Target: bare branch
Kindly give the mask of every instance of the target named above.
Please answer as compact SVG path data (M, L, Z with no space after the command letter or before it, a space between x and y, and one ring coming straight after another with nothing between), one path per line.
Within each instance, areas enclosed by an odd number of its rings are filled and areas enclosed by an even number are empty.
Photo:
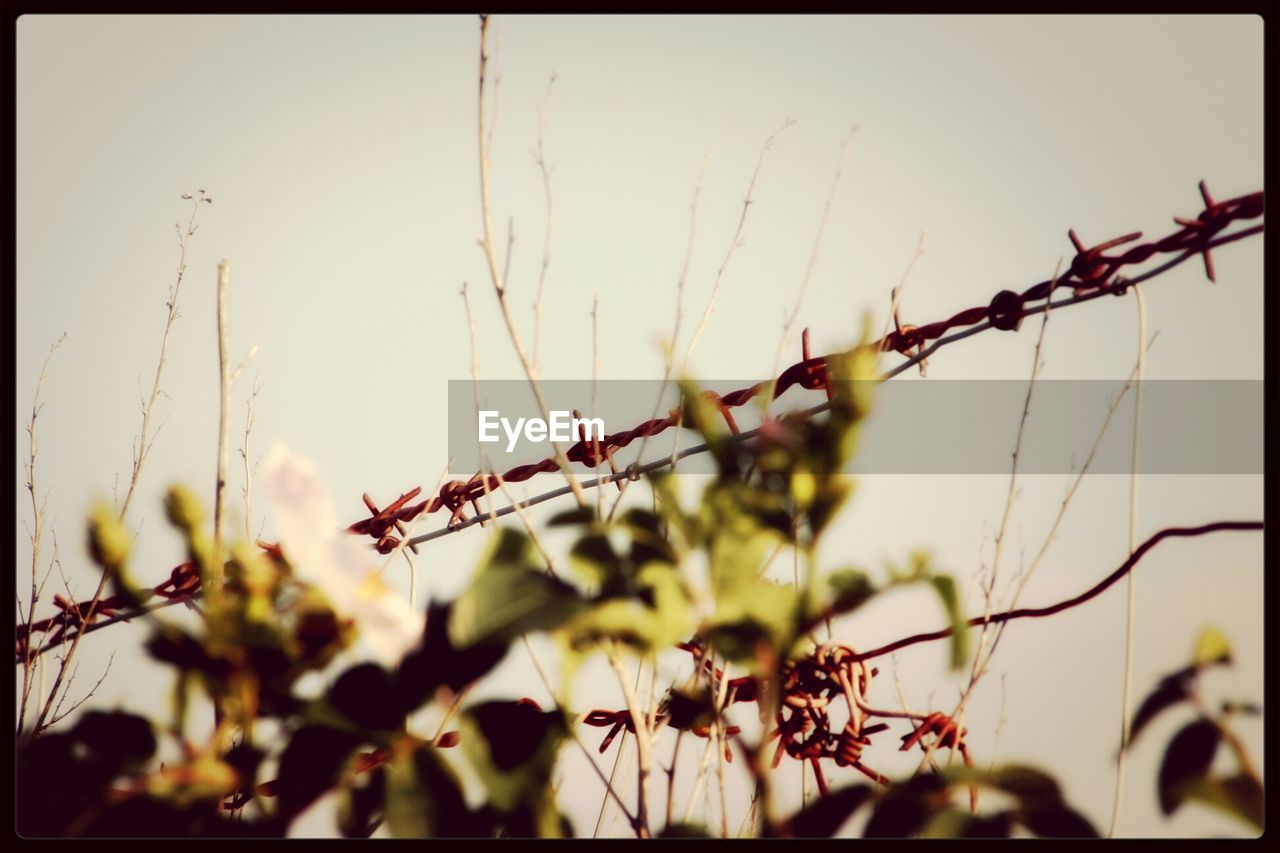
M177 224L180 252L175 283L170 289L166 306L168 310L162 338L160 351L150 395L142 408L142 423L135 452L130 482L119 516L125 516L137 486L150 445L148 431L156 400L161 392L161 379L167 359L167 350L171 329L178 316L178 299L187 268L187 256L191 239L196 229L196 220L201 202L207 199L202 190L197 198L192 199L192 209L185 231ZM184 194L185 199L191 194Z
M66 337L65 331L50 347L42 364L35 388L30 418L26 429L28 436L28 454L24 464L26 488L30 495L32 512L32 527L28 528L32 551L29 598L24 613L21 599L15 593L21 625L26 629L26 644L23 659L23 676L16 732L22 732L36 669L39 665L38 656L32 653L30 627L34 622L35 611L44 582L40 577L40 557L48 494L42 501L36 497L36 471L39 447L37 425L37 420L43 408L40 397L50 360Z
M1136 618L1136 580L1131 573L1126 580L1126 608L1121 707L1121 746L1117 762L1112 814L1107 837L1114 838L1120 820L1124 780L1130 739L1134 637ZM1134 419L1132 436L1128 538L1129 549L1132 554L1136 544L1138 501L1138 465L1140 446L1143 382L1145 372L1146 336L1147 321L1143 294L1140 286L1134 286L1132 290L1136 300L1138 324L1138 351L1135 369L1137 381L1134 403Z
M548 408L538 378L537 370L529 359L507 300L505 281L500 270L493 239L489 173L492 138L492 126L486 134L485 118L486 72L489 59L486 48L489 18L482 14L479 71L478 121L480 184L484 235L481 243L496 296L514 348L525 372L543 418L549 419ZM587 503L584 491L573 474L570 464L560 444L553 442L554 456L580 506L585 507Z
M68 716L80 707L93 696L104 681L109 673L114 659L114 651L109 657L108 663L102 674L92 688L82 697L77 701L64 713L58 714L56 709L54 715L48 724L50 727ZM59 708L61 705L61 698L59 701ZM64 691L64 698L66 694Z
M716 273L711 293L698 324L688 344L682 362L681 373L687 371L690 358L710 317L714 312L715 304L725 272L737 248L742 244L741 238L751 205L754 203L753 192L766 155L771 148L776 138L794 124L794 120L789 118L784 121L783 125L766 139L762 147L746 191L738 223L724 257Z
M551 259L551 250L554 219L549 167L546 161L544 149L544 139L546 111L556 79L554 72L549 81L544 98L537 111L537 148L534 156L541 174L546 208L544 241L542 258L533 306L534 312L534 331L532 353L535 370L540 370L540 351L542 308L545 282Z
M823 210L818 229L793 310L785 322L774 365L772 376L776 377L782 362L782 357L789 340L790 335L800 311L819 255L834 198L842 173L845 156L849 145L857 129L856 125L850 131L841 146L838 157L836 171Z
M244 481L242 492L244 503L244 518L243 522L244 534L246 541L253 541L250 531L252 512L252 483L260 458L251 465L249 459L250 437L254 422L254 409L257 398L262 388L260 375L255 380L252 390L246 404L246 415L243 436L243 443L240 452L243 461Z
M213 557L211 588L207 594L216 596L221 590L224 572L223 558L224 502L228 460L232 376L228 361L229 341L228 296L230 261L224 258L219 262L217 272L217 324L220 404L214 510Z

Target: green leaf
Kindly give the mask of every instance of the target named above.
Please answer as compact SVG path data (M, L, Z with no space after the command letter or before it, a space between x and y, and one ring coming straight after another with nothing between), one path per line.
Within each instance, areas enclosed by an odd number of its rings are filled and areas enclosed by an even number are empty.
M402 707L409 711L415 710L430 700L442 685L455 692L479 679L499 663L509 650L505 643L475 644L463 649L456 648L449 639L448 627L453 605L431 602L428 607L423 641L401 660L394 677L396 688Z
M1193 799L1220 810L1245 822L1259 832L1263 832L1265 821L1265 799L1263 787L1253 778L1245 774L1239 774L1234 776L1205 778L1186 787L1183 792L1185 799Z
M170 664L184 671L200 673L214 680L224 679L229 675L230 665L225 659L211 656L199 640L177 626L162 623L146 644L147 650L152 657L159 661Z
M570 564L584 581L596 587L603 586L620 573L620 560L608 538L604 533L593 533L584 536L575 543L570 552Z
M681 393L682 423L697 431L710 446L712 454L721 459L727 427L717 408L693 382L683 378L679 383Z
M645 532L654 535L660 536L662 529L662 517L649 510L638 507L634 507L627 510L618 518L618 525L631 529L633 533Z
M1015 813L1007 810L988 815L974 815L956 808L949 808L932 815L920 835L926 838L1005 838L1009 837L1014 821Z
M349 788L344 790L338 804L337 817L338 829L344 838L367 838L380 826L384 818L383 812L386 793L386 768L380 765L357 777Z
M959 767L948 770L945 775L950 784L976 784L997 789L1017 799L1019 807L1009 814L1034 834L1043 837L1097 837L1097 831L1088 821L1064 802L1059 784L1052 776L1034 767L1017 764L1008 764L989 770Z
M669 564L655 562L643 566L634 578L635 595L613 595L600 598L584 605L579 612L561 627L572 648L585 649L607 638L625 643L643 652L663 650L685 638L693 630L693 613L688 593L676 569Z
M48 837L64 835L71 815L87 814L100 808L106 800L108 787L123 774L132 776L141 772L156 748L156 739L150 722L144 718L120 712L91 711L85 711L69 731L54 729L37 738L23 737L16 743L15 791L17 798L16 829L24 837Z
M403 730L405 723L405 713L390 675L380 667L371 663L363 663L346 670L330 688L327 698L331 706L362 730L373 732L394 732Z
M590 505L583 507L575 507L561 511L552 516L546 523L548 527L572 526L590 524L596 520L596 509Z
M303 726L294 733L280 759L276 785L279 807L279 816L285 825L321 795L335 785L349 758L362 741L357 734L318 725Z
M906 838L915 835L923 829L933 813L939 810L938 805L946 784L939 776L923 775L892 786L880 795L863 833L865 838Z
M831 591L830 611L833 616L851 612L861 607L875 595L876 589L866 572L856 568L842 568L831 573L828 577L827 583Z
M659 839L702 838L712 838L704 826L697 824L673 823L665 826L655 837Z
M805 515L815 538L824 531L853 492L853 483L847 476L838 473L825 473L816 479L817 488Z
M1060 804L1062 800L1061 790L1056 780L1051 776L1035 768L1024 765L1010 764L993 769L986 777L989 784L1016 797L1025 808L1037 808Z
M396 838L457 837L471 835L470 814L456 779L431 746L423 745L412 751L398 755L386 767L385 819L389 830Z
M543 712L529 702L492 701L467 709L461 718L463 748L486 788L488 803L500 812L511 814L523 806L532 809L533 833L539 835L560 835L561 831L559 816L549 789L551 776L560 746L569 735L568 723L560 711Z
M667 695L667 712L669 716L667 725L676 730L686 730L695 726L709 726L714 719L715 702L711 690L704 684L700 683L694 689L688 690L675 686L669 689Z
M1262 706L1254 702L1234 700L1226 700L1221 703L1221 713L1225 716L1235 715L1256 716L1261 716L1263 712Z
M833 381L832 415L845 427L846 434L853 434L852 427L858 424L872 409L875 390L879 383L877 362L879 354L872 344L871 318L869 312L864 318L863 329L859 345L828 360L828 369ZM851 442L844 452L846 460L852 453L853 447Z
M1158 791L1161 810L1166 815L1172 814L1184 801L1188 787L1203 780L1206 776L1219 746L1222 733L1213 722L1202 719L1191 723L1181 729L1171 740L1166 749L1158 775Z
M873 791L870 785L854 784L837 789L816 800L795 814L790 821L790 833L796 838L832 838L851 816L872 797Z
M781 653L788 652L802 617L800 597L795 588L788 585L781 585L765 580L755 580L749 584L743 584L717 599L717 610L706 625L706 634L715 649L734 662L747 662L756 660L757 645L764 643Z
M157 745L151 722L143 717L122 712L85 711L71 733L73 737L84 742L92 752L95 758L116 772L137 768L154 753Z
M660 562L674 566L680 562L681 554L677 547L667 535L660 517L644 509L634 508L625 512L616 524L630 536L631 542L630 560L633 565L641 566L651 562Z
M1198 669L1215 664L1229 664L1232 660L1232 653L1230 642L1222 632L1214 628L1207 628L1202 631L1197 639L1193 660L1193 666Z
M586 606L573 587L539 569L533 561L531 548L526 537L507 528L498 533L477 575L469 587L453 604L448 626L448 638L455 647L464 648L484 644L507 643L525 633L556 628Z
M658 510L668 525L678 531L687 546L696 547L702 543L702 533L696 519L686 514L681 507L675 477L670 472L654 472L648 478L657 497Z
M1065 804L1040 808L1024 809L1018 815L1020 821L1032 833L1043 838L1094 838L1099 837L1097 830L1089 821L1078 812Z
M1164 677L1143 701L1136 712L1130 727L1129 745L1130 748L1142 730L1163 711L1186 700L1189 696L1189 689L1196 673L1194 668L1188 668Z
M942 603L952 629L950 640L951 657L950 666L954 671L963 666L967 657L968 641L968 626L962 611L954 580L950 576L936 575L930 578L930 582Z

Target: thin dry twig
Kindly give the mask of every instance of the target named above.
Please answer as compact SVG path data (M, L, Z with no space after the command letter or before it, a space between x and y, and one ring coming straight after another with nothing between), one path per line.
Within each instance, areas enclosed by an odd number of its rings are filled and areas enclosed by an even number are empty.
M800 312L819 255L832 206L842 173L846 153L849 145L857 130L855 125L844 140L840 148L835 172L823 210L818 229L793 310L785 322L775 359L771 376L777 377L782 361L783 355L793 328Z
M1033 354L1031 373L1016 434L1007 495L1000 526L995 540L991 571L984 587L984 622L972 663L968 683L952 715L958 731L962 730L964 715L968 702L989 664L989 654L984 657L991 634L989 620L994 608L996 587L1004 543L1017 493L1018 470L1026 427L1030 413L1031 401L1042 364L1041 355L1051 311L1046 311L1043 315ZM943 738L934 739L924 750L925 754L918 769L917 774L932 760L934 751ZM976 786L970 786L970 809L976 813L978 792ZM1061 260L1051 280L1056 283L1061 269Z
M623 814L640 835L640 825L637 817L633 815L603 772L596 763L590 749L581 738L578 725L579 719L575 719L569 727L570 735L581 750L592 768L605 786L607 794L612 797ZM538 676L552 701L561 713L566 713L552 685L527 636L521 635L523 643Z
M108 662L102 674L89 691L64 712L61 711L62 704L69 692L70 686L79 667L78 661L71 680L68 681L68 690L64 690L55 707L46 728L51 727L67 717L93 697L108 675L114 660L114 651L110 654Z
M65 331L50 347L43 362L34 393L31 414L26 430L28 437L28 455L24 463L26 478L26 488L30 495L32 511L32 526L28 530L32 551L29 598L25 611L19 595L14 591L21 624L27 628L27 645L23 660L23 674L20 703L16 731L21 734L25 721L27 708L36 672L40 665L39 656L31 650L29 626L33 624L36 606L53 565L40 578L40 559L48 495L47 490L43 499L36 497L36 472L39 447L37 427L37 420L43 408L40 397L50 360L66 337Z
M1000 681L1001 689L998 721L994 732L988 766L988 771L993 772L996 766L996 756L1001 736L1007 721L1006 711L1007 697L1007 672L1003 672Z
M708 154L703 159L690 206L690 223L685 254L677 282L675 311L671 336L669 345L665 347L663 376L651 416L655 419L674 371L675 349L683 320L684 291L696 241L698 208L705 172L710 159ZM619 493L606 519L611 520L618 510L630 480L620 480ZM642 437L635 459L641 459L650 437L646 435ZM673 444L673 461L678 445ZM679 430L675 435L678 442Z
M719 707L713 720L712 729L713 738L716 744L716 768L720 810L721 838L728 838L727 797L725 770L726 726L722 723L731 666L726 659L720 681L720 689L717 699ZM723 698L720 694L725 694Z
M1116 778L1108 837L1115 837L1121 814L1125 773L1130 735L1131 713L1132 671L1136 617L1136 579L1132 573L1126 578L1126 621L1125 626L1121 710L1121 746L1117 761ZM1147 321L1144 299L1140 285L1131 288L1135 296L1138 324L1138 351L1135 369L1137 382L1134 400L1134 418L1131 451L1130 491L1128 531L1129 550L1132 555L1137 543L1138 475L1142 405L1142 384L1145 372L1146 336Z
M464 280L460 293L463 300L468 329L471 361L470 365L477 416L482 405L479 380L478 341L477 328L469 298L469 285ZM483 497L489 508L489 514L493 515L493 503L489 475L492 470L477 433L477 452L480 462Z
M185 276L189 243L199 226L195 222L201 203L213 203L202 188L196 198L187 192L182 197L193 204L185 232L180 224L175 224L179 239L180 253L175 284L170 290L166 306L168 311L161 342L160 352L150 396L142 405L142 423L137 446L134 450L131 477L124 501L117 516L123 521L136 490L145 460L155 436L147 437L156 400L161 392L160 385L164 367L167 360L167 348L173 324L179 315L177 308L179 292ZM95 592L83 613L78 613L82 627L75 635L61 660L52 690L44 702L35 726L36 735L46 727L45 722L77 651L81 639L87 631L110 578L111 572L103 571L100 576Z
M230 424L232 374L228 361L229 339L228 298L230 263L225 257L219 262L217 270L217 327L220 404L214 510L213 553L210 595L216 596L220 591L223 583L225 568L222 561L224 528L223 521Z
M624 755L629 756L627 749L630 732L624 727L619 738L619 746L610 772L609 779L610 784L614 784L621 770L624 777L629 768L623 762ZM592 837L599 837L607 811L609 797L607 793L602 800ZM643 664L637 668L635 687L638 689L643 668ZM609 833L611 837L616 826L617 814L615 811L610 827Z
M919 236L916 247L909 261L897 286L891 290L891 300L890 313L883 326L880 337L881 341L887 336L889 328L892 324L900 334L904 331L904 327L900 320L900 303L902 295L911 273L918 260L923 256L926 236L926 232L922 231ZM918 364L921 377L926 375L927 361L922 359ZM885 350L877 350L874 363L877 368L882 360ZM922 353L925 345L921 344L917 348L917 354Z
M600 345L599 322L600 295L598 289L594 295L591 317L592 321L592 379L590 409L590 418L595 419L598 415L598 385L600 370ZM595 465L597 476L597 497L596 514L598 520L603 518L604 481L600 466L600 461L597 454Z
M508 499L509 504L516 507L516 513L522 522L531 540L546 562L548 572L552 577L556 575L554 558L544 545L532 521L504 480L500 477L496 477L499 488ZM481 407L477 332L466 283L464 283L461 293L467 318L471 356L471 371L477 415ZM477 434L477 449L480 460L481 474L485 487L485 497L492 511L492 495L488 487L489 475L497 473L481 445ZM408 536L402 538L402 543L408 540ZM420 514L416 520L424 517Z
M179 239L180 253L175 284L170 290L166 306L168 311L162 337L160 352L149 398L144 403L142 409L142 422L137 446L134 450L131 477L124 501L119 510L119 518L124 518L136 489L147 455L155 436L148 437L148 431L156 400L161 393L161 379L167 359L167 349L171 330L178 316L178 299L187 268L187 257L190 241L198 229L196 222L201 203L213 203L202 188L194 198L189 192L182 197L192 201L192 209L185 231L179 224L175 224Z
M614 670L624 695L626 706L636 730L635 735L638 768L637 775L638 784L637 805L634 821L635 830L639 837L650 837L648 806L649 776L651 767L653 742L651 735L652 729L646 715L641 709L636 693L628 679L629 674L614 648L607 657Z
M261 460L261 455L251 466L249 455L250 437L254 421L254 409L257 398L262 388L261 378L257 377L246 405L246 415L243 436L243 443L239 452L243 460L244 482L242 489L242 494L244 501L244 533L246 541L253 541L255 537L250 533L252 514L252 481Z
M730 700L729 687L731 665L726 660L717 681L715 674L715 661L714 652L708 648L705 653L711 663L711 667L705 667L702 658L695 659L695 677L700 675L706 678L713 697L713 714L708 743L699 765L692 792L686 806L683 822L689 823L693 806L697 799L710 766L710 756L713 747L717 753L717 773L721 807L721 820L722 837L727 837L727 816L725 810L726 799L724 773L725 726L726 710Z
M493 122L486 132L485 112L488 54L486 49L489 19L488 15L482 15L479 65L478 122L480 185L483 219L483 237L481 243L494 289L511 341L527 377L542 416L549 420L549 411L538 377L538 371L530 360L517 327L507 298L505 281L500 270L493 239L490 185L490 154ZM568 460L559 443L552 442L555 458L581 508L587 505L586 496L573 473Z
M698 324L687 346L682 362L681 373L687 371L689 361L707 323L714 311L716 301L725 272L738 247L742 244L742 235L750 207L754 202L752 195L764 161L776 138L794 124L794 120L789 118L764 141L743 200L742 208L738 222L725 255L716 273L710 295Z
M550 266L554 216L549 167L546 160L544 149L545 123L546 111L557 76L553 73L550 78L543 100L537 111L537 145L534 157L540 171L545 199L545 227L542 259L537 282L533 306L534 314L534 331L532 353L535 370L540 370L540 347L543 297L547 273Z
M1044 312L1033 353L1031 373L1016 434L1007 494L1000 525L995 540L991 571L986 583L984 593L984 616L989 617L994 607L995 588L998 579L1004 543L1017 494L1018 470L1026 428L1029 418L1032 398L1042 364L1041 354L1051 312ZM970 690L982 672L983 656L990 633L985 628L980 637L970 674ZM1052 279L1057 280L1061 266L1061 260Z

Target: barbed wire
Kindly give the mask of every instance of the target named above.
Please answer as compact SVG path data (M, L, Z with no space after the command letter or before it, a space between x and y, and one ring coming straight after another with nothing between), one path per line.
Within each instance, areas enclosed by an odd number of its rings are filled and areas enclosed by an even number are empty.
M1134 245L1118 256L1104 253L1142 238L1138 231L1087 248L1072 228L1067 234L1076 250L1066 274L1039 282L1020 292L1002 289L988 303L923 326L900 325L872 345L884 351L915 354L881 378L892 378L947 344L991 328L1015 332L1025 317L1104 296L1125 294L1129 287L1168 271L1193 256L1202 256L1208 278L1216 281L1211 249L1262 232L1262 224L1219 238L1219 234L1235 221L1257 218L1265 212L1262 191L1216 203L1202 180L1198 185L1205 207L1195 219L1173 217L1182 228L1156 241ZM385 554L398 548L404 524L423 514L448 509L451 513L444 529L410 539L407 544L416 545L567 493L569 486L484 514L478 500L507 483L527 481L538 473L552 473L560 469L554 456L515 467L502 474L477 473L468 481L452 480L443 484L436 495L417 504L409 503L422 492L418 486L379 511L366 497L372 515L348 526L351 532L372 537L379 552ZM722 395L706 390L702 395L717 408L732 433L745 440L755 434L740 432L730 410L742 406L771 387L774 400L794 386L831 393L829 366L841 353L811 358L806 337L801 360L785 369L772 383L766 381ZM570 461L596 469L607 462L611 472L604 482L636 477L636 469L620 473L612 455L637 439L655 436L681 423L682 413L675 409L667 417L648 420L629 430L605 435L602 439L580 440L564 454ZM1173 259L1136 277L1126 278L1118 275L1122 269L1145 262L1157 254L1178 254ZM709 448L704 445L639 469L647 474ZM1050 302L1053 292L1069 287L1072 298ZM470 503L476 515L469 519L465 515L465 506ZM809 415L826 409L818 406ZM586 489L591 480L578 484ZM949 331L963 330L944 338Z
M131 619L160 608L193 601L200 593L200 573L194 562L186 562L172 569L169 577L141 595L143 602L159 597L161 601L136 607L137 597L125 593L97 599L96 606L92 598L77 603L55 594L53 601L59 612L42 620L16 626L16 660L20 664L26 656L35 657L62 647L77 636L108 625ZM44 635L44 639L36 649L31 649L31 637L38 634Z
M883 352L913 353L902 363L880 375L881 382L890 380L948 345L990 329L1016 331L1026 317L1112 295L1123 296L1131 286L1156 278L1196 255L1202 258L1209 281L1216 281L1211 250L1263 232L1262 223L1223 234L1231 224L1264 215L1264 194L1259 191L1218 203L1201 180L1199 188L1205 207L1194 219L1173 217L1180 229L1156 241L1132 245L1120 255L1106 252L1142 238L1138 231L1087 248L1072 228L1067 235L1077 251L1064 275L1036 283L1021 292L1002 290L987 303L922 326L900 324L873 345ZM382 509L367 494L362 497L371 515L348 526L350 532L373 537L376 550L384 555L396 549L405 533L404 524L423 514L449 508L450 518L443 528L408 539L405 546L412 547L571 493L568 485L482 513L478 500L504 483L527 481L537 474L560 470L554 456L514 468L500 475L476 473L470 480L445 482L434 497L410 504L423 490L416 486ZM54 598L60 612L44 620L16 627L17 663L27 654L41 655L77 636L131 619L157 609L194 600L200 596L199 575L190 563L173 568L170 577L149 592L163 600L118 613L130 602L119 596L100 603L87 622L81 618L82 605ZM598 473L578 484L585 490L628 479L633 481L711 449L705 442L647 463L635 462L619 471L612 455L638 438L657 435L682 423L679 410L666 417L647 420L632 429L573 444L565 457ZM742 406L771 387L774 400L794 386L831 393L830 364L845 352L812 358L805 335L801 360L785 369L772 383L766 381L722 395L709 390L702 393L720 412L732 434L725 441L747 442L760 434L760 429L739 430L730 410ZM1159 254L1176 255L1163 263L1128 278L1120 275L1122 270L1145 262ZM795 413L805 419L829 410L829 401ZM45 641L32 650L31 636L46 633ZM1053 301L1053 295L1068 288L1073 296ZM597 472L602 462L611 466L606 476ZM470 503L476 513L468 518L463 508Z

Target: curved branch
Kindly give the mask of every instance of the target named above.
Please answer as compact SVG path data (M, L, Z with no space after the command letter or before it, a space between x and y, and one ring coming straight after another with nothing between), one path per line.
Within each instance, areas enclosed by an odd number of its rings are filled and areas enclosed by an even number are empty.
M1022 618L1038 618L1052 615L1077 606L1095 598L1130 572L1147 552L1164 539L1170 537L1194 537L1220 531L1236 531L1259 530L1264 528L1263 521L1224 521L1191 528L1176 527L1166 528L1153 535L1140 545L1124 563L1100 582L1079 595L1050 606L1039 608L1021 608L994 614L989 617L976 617L968 620L967 626L971 628L992 624L998 624ZM885 655L911 645L943 639L952 635L953 629L949 627L936 631L913 635L854 656L854 660L861 661Z

